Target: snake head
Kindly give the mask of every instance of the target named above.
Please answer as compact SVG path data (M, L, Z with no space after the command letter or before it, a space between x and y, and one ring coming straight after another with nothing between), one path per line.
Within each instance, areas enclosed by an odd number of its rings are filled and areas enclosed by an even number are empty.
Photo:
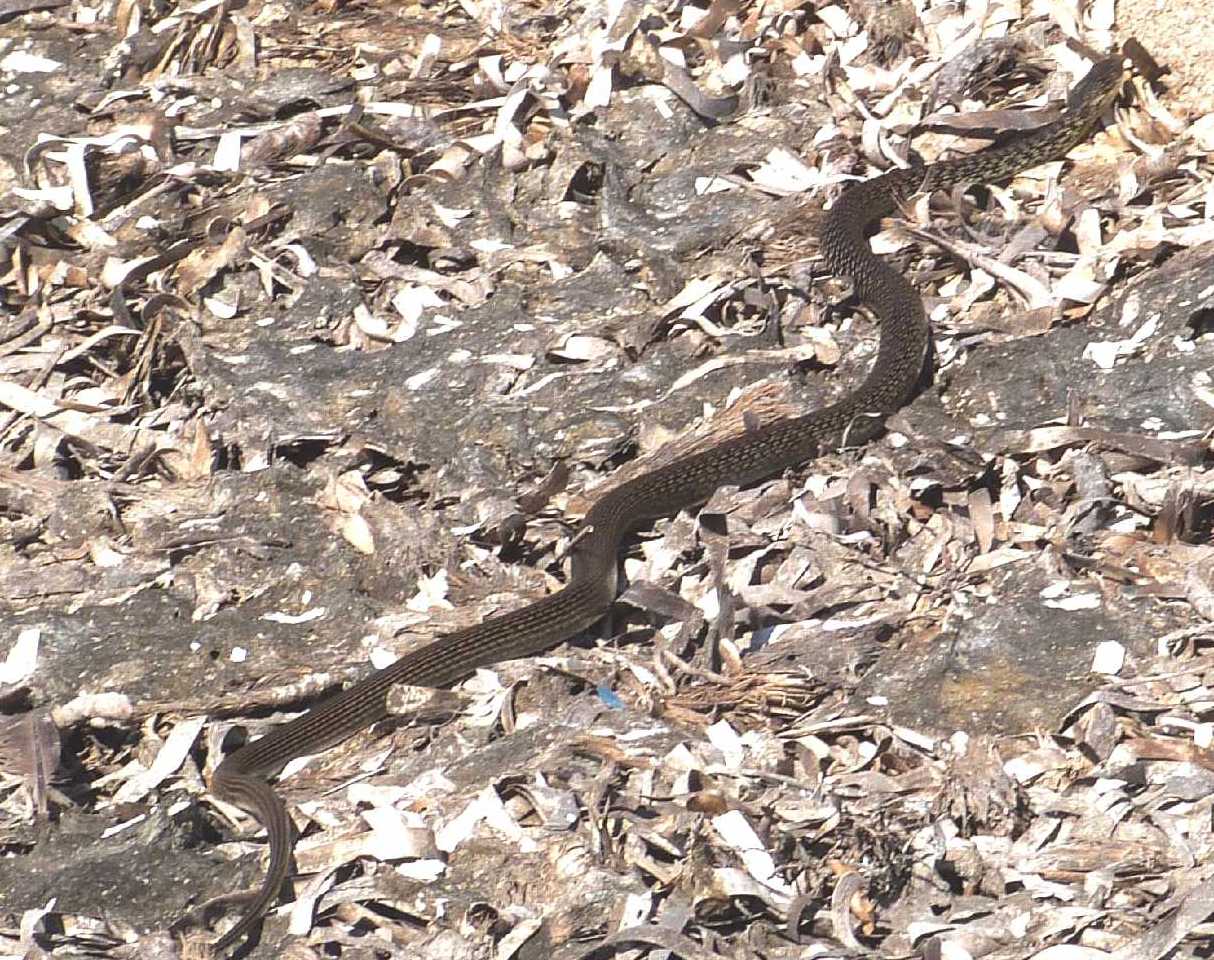
M1099 115L1115 100L1121 89L1124 71L1123 58L1120 54L1114 54L1096 61L1088 72L1068 93L1067 102L1068 110L1080 110L1087 114Z

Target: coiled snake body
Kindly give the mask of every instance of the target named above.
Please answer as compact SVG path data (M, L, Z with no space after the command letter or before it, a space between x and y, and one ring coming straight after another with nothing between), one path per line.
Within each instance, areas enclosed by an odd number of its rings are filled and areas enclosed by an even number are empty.
M615 599L618 549L623 538L640 524L703 502L722 484L748 484L799 464L842 443L861 444L880 434L884 418L908 402L922 371L930 333L921 301L907 280L873 254L865 238L866 227L915 193L1005 178L1018 171L1061 156L1086 137L1119 90L1122 72L1119 56L1098 61L1070 93L1067 111L1056 121L1009 144L957 159L893 171L849 188L825 216L820 234L821 254L831 272L852 277L855 294L881 320L880 346L870 373L858 387L836 403L810 413L745 432L703 452L679 459L616 487L592 504L573 547L570 579L563 589L523 608L442 637L325 700L305 714L235 751L218 766L211 779L212 793L253 813L268 830L271 859L265 880L237 923L216 941L214 950L225 950L250 931L273 900L288 871L293 832L284 804L266 780L294 757L327 749L389 715L385 700L394 685L445 687L461 681L482 665L540 654L592 625L604 615Z

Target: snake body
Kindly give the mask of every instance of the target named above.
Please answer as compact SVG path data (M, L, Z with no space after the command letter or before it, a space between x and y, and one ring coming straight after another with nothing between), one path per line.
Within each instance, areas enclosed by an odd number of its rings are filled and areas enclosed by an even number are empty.
M271 861L264 881L236 924L217 940L213 949L224 950L249 933L271 904L287 874L293 835L286 808L267 780L293 757L326 750L389 715L385 699L394 685L445 687L460 682L484 664L538 655L589 627L604 615L616 597L617 555L622 539L640 524L701 503L723 484L748 484L795 466L843 443L861 445L881 433L884 419L910 400L923 369L930 334L922 303L909 282L871 252L865 234L870 223L889 214L914 193L1000 179L1065 153L1086 137L1119 90L1122 73L1120 57L1101 59L1071 91L1066 112L1057 120L1008 144L965 157L893 171L848 188L824 217L820 233L821 255L831 272L852 277L855 295L879 318L881 329L878 354L866 379L840 401L810 413L762 426L625 482L599 498L588 511L572 550L570 579L562 589L523 608L442 637L414 651L231 754L213 771L212 793L253 813L268 831Z

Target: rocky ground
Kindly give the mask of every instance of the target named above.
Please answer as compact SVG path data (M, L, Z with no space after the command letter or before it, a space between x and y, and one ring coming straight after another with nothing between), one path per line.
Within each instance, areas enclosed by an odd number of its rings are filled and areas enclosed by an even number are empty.
M1048 122L1094 56L1125 45L1130 80L1090 143L1008 182L920 198L873 238L923 295L935 333L932 379L877 443L836 453L653 526L621 558L628 588L606 625L544 657L482 669L438 717L402 719L288 770L280 783L300 833L293 881L248 957L931 956L1205 956L1213 907L1214 692L1214 468L1214 188L1213 15L1191 4L956 5L773 3L208 2L0 0L0 955L175 957L187 912L261 878L265 844L253 821L207 794L206 776L227 750L403 651L559 587L572 530L599 485L762 420L840 397L868 367L878 329L816 258L816 222L843 185L912 159L928 161Z

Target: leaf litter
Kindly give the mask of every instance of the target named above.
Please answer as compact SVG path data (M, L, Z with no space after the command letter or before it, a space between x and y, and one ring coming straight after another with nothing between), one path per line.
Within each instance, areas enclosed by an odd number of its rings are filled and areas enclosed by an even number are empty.
M331 0L296 18L280 4L120 4L103 15L78 4L9 4L0 20L28 31L30 50L9 46L0 68L17 81L65 70L38 40L81 30L108 45L114 84L79 91L77 122L27 129L0 214L0 480L4 605L14 612L120 606L189 572L197 623L240 610L286 626L330 618L305 588L290 607L252 613L272 584L247 583L206 552L222 542L256 556L279 548L263 531L226 528L211 485L229 470L255 475L292 450L319 449L313 505L334 545L373 558L410 541L472 536L369 623L333 664L295 663L251 689L159 703L83 687L47 714L30 712L43 654L12 630L0 696L13 719L0 738L0 816L8 855L29 854L50 804L116 811L114 833L139 829L154 793L172 816L202 800L218 819L245 820L204 793L231 720L258 731L268 708L295 705L402 648L551 590L568 537L558 518L623 476L801 408L779 381L750 376L748 368L842 368L838 392L871 350L872 330L839 306L847 293L813 281L813 228L824 200L850 181L907 161L906 134L923 160L969 147L968 136L1049 122L1051 105L1012 111L1056 64L1073 79L1114 37L1110 4L1045 3L1035 21L997 3L980 23L959 7L761 3L562 5L433 4L399 11ZM481 671L457 693L399 697L401 713L433 720L290 765L283 784L300 831L294 901L277 911L317 950L369 948L375 955L521 955L530 940L560 959L595 955L1064 957L1198 955L1210 929L1211 613L1209 414L1183 424L1058 422L1003 426L997 400L919 463L913 411L896 417L887 442L831 456L752 489L720 491L700 516L669 519L624 564L630 585L612 619L614 641ZM1084 323L1124 289L1116 335L1083 348L1092 375L1146 362L1162 350L1209 351L1208 307L1197 307L1188 336L1161 333L1161 317L1132 293L1159 263L1211 241L1209 117L1181 117L1155 95L1142 53L1132 93L1066 164L1046 164L998 187L916 202L874 236L874 249L912 271L933 319L940 382L988 345L1021 342ZM236 325L269 328L326 276L362 289L355 304L278 334L296 357L320 350L371 356L449 337L451 353L399 385L430 399L458 366L479 365L505 395L545 397L565 377L618 372L658 343L673 343L689 363L658 389L601 391L596 412L642 424L633 439L595 422L567 436L581 472L534 495L417 480L418 462L365 447L335 412L325 428L266 437L224 418L211 367L254 364ZM1074 703L1047 725L912 728L898 721L896 703L861 686L886 649L942 635L1029 566L1043 574L1039 603L1064 615L1127 599L1167 611L1150 647L1095 638ZM579 138L594 113L639 138L611 109L639 95L666 122L733 125L743 142L691 186L698 197L753 205L710 240L604 198L603 245L647 296L647 317L603 325L605 303L552 328L544 349L471 349L461 335L479 307L523 285L538 290L590 272L604 253L581 240L579 222L621 146ZM169 946L103 908L69 913L48 898L0 924L0 940L23 954L153 955ZM89 727L130 736L81 738L91 793L56 794L47 769L59 735ZM307 209L290 191L326 169L354 169L370 190ZM294 77L251 94L205 82L221 71L252 77L262 67ZM686 397L704 425L680 437L647 414ZM744 378L724 395L699 391L724 370ZM475 506L454 525L435 510L451 500ZM223 855L247 861L261 843L231 842ZM110 524L63 525L65 515L113 517ZM1211 407L1208 376L1191 384L1196 401ZM668 148L670 163L694 166L703 158ZM764 341L775 317L790 339Z

